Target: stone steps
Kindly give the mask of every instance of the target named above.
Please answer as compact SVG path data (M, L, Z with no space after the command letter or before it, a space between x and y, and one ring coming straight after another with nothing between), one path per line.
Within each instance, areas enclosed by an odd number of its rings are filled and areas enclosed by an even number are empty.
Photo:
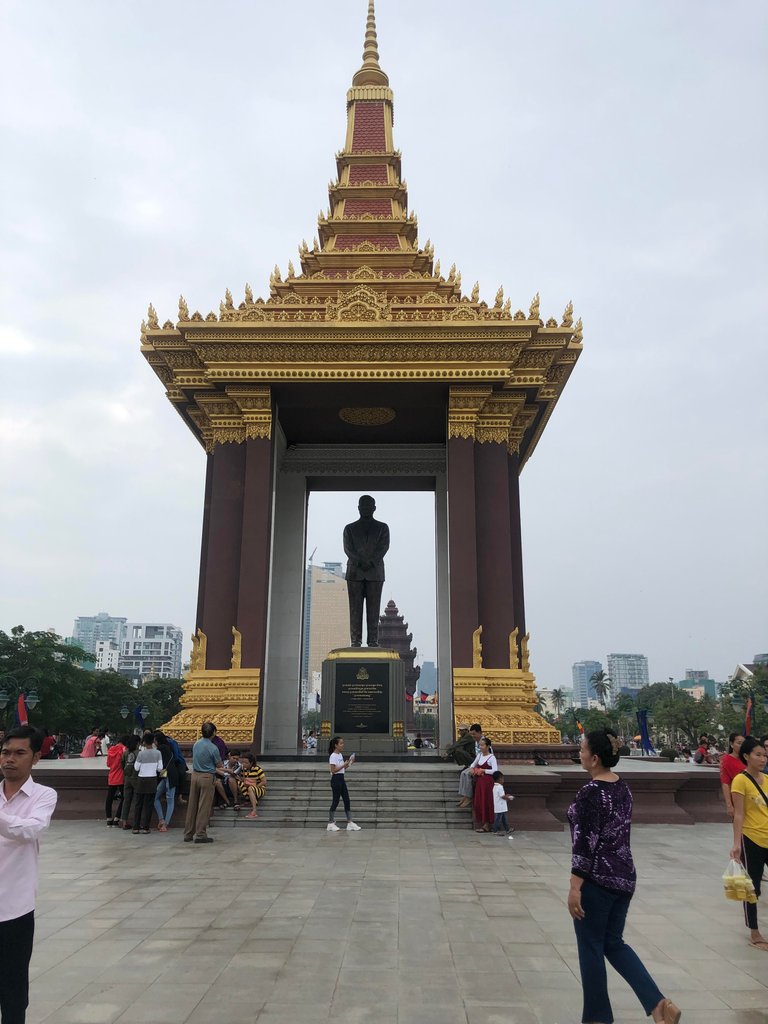
M348 776L354 821L365 829L375 828L470 829L472 822L471 812L457 809L457 784L459 769L451 765L367 765L354 767ZM260 803L258 819L247 819L248 804L238 813L227 809L214 811L212 826L216 828L236 827L287 828L325 828L331 797L328 771L324 760L312 764L274 763L264 765L268 780L267 793ZM343 808L340 804L338 819L340 826L344 818Z

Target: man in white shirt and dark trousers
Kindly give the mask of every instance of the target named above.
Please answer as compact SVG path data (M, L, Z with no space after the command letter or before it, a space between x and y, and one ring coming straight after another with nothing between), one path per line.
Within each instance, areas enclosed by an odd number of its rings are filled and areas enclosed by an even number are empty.
M0 768L3 778L0 788L0 1011L3 1024L24 1024L28 1002L28 979L34 932L34 912L38 878L39 835L47 828L56 805L57 795L53 789L38 784L31 779L32 766L39 760L44 735L30 726L20 726L7 732L0 749Z

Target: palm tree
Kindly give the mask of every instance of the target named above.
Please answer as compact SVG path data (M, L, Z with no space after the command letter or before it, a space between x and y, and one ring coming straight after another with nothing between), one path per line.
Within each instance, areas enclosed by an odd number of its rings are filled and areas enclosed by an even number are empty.
M603 669L592 674L590 680L598 700L604 708L606 703L606 698L611 688L611 679Z
M556 718L560 718L561 712L565 702L565 698L562 689L552 689L550 696L550 700L554 709Z

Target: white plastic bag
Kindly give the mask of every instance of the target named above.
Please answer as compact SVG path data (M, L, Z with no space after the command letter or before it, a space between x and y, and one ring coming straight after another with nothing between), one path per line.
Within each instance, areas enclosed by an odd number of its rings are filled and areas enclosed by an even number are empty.
M738 861L730 859L723 877L725 894L727 899L741 902L756 903L757 899L751 878L747 875L743 865Z

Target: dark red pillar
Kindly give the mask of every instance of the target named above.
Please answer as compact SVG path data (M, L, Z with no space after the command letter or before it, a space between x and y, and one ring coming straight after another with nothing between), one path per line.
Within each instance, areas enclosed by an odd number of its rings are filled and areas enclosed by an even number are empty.
M509 668L509 635L513 628L514 615L512 583L512 560L510 536L509 479L506 444L491 442L475 443L475 483L478 595L479 620L483 627L482 639L483 667L497 669Z
M512 585L514 612L514 626L519 629L518 640L522 639L526 632L524 594L522 540L519 481L520 465L518 453L510 453L508 456L510 531L512 562Z
M236 624L239 585L246 445L242 443L224 443L216 446L212 456L212 476L204 587L203 622L202 628L207 637L207 669L227 669L231 667L232 627Z
M207 458L203 516L198 594L195 631L202 628L203 623L205 591L205 580L207 565L208 542L210 527L210 515L211 497L213 482L213 455L208 453Z
M451 636L451 657L453 667L472 667L472 635L480 623L478 605L475 494L474 440L452 436L447 443L448 541Z
M264 668L265 663L272 495L272 442L268 439L253 439L246 442L245 469L237 615L236 625L242 636L242 668Z

